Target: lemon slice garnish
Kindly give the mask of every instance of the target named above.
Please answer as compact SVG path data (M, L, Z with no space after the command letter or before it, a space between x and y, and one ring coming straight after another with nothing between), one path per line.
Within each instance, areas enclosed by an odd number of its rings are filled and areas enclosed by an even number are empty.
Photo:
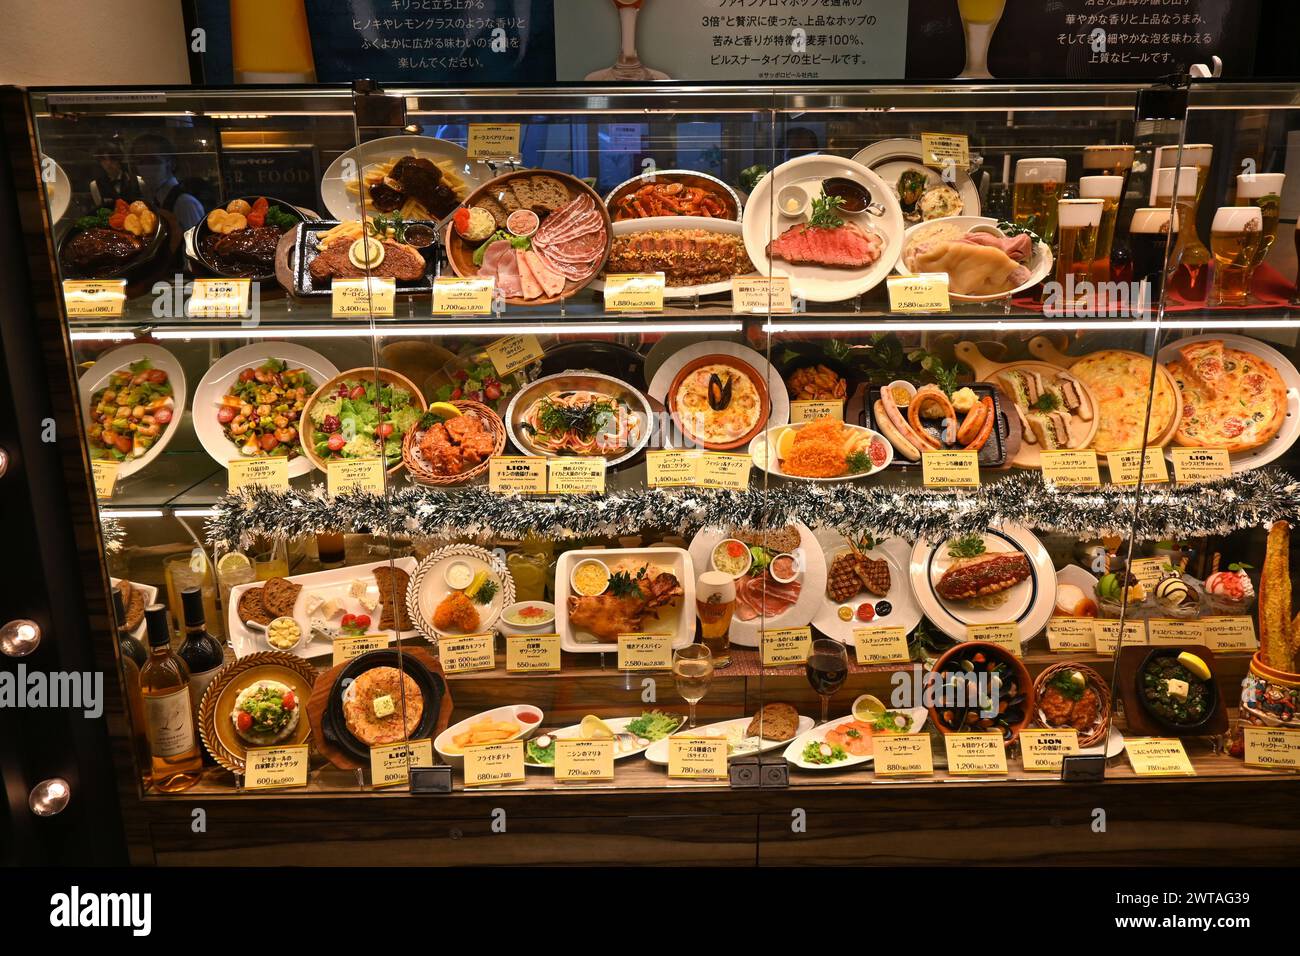
M586 715L580 725L581 736L588 739L609 739L614 737L614 732L603 720L594 715Z
M852 714L856 719L869 722L879 715L885 712L886 706L876 697L868 694L859 696L852 704Z
M1178 655L1177 659L1180 664L1201 680L1209 680L1212 676L1209 667L1202 658L1190 652L1184 651Z
M779 460L787 460L792 453L794 441L797 434L797 430L793 428L786 428L779 435L776 444L776 453Z
M462 413L460 409L450 402L433 402L427 410L445 419L460 417Z
M217 564L218 575L225 575L246 570L251 570L252 565L248 557L238 551L232 551L222 556Z

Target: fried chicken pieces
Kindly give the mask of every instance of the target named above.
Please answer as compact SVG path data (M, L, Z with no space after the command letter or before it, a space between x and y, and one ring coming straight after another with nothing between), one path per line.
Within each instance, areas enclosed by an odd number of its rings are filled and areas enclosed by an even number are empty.
M435 475L446 477L454 476L481 463L493 454L495 443L493 436L486 430L477 415L467 414L435 423L425 430L420 439L420 454Z

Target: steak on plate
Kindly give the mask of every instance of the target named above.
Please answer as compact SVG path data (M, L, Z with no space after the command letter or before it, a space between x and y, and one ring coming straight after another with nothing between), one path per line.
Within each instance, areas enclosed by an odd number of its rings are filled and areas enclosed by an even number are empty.
M425 267L425 261L422 255L412 246L385 239L383 243L385 253L383 261L369 271L358 268L350 260L348 254L350 243L335 243L329 248L320 250L309 265L309 272L315 281L336 278L361 278L367 275L392 278L401 281L416 281L422 277Z
M105 228L96 227L87 229L72 237L66 244L63 251L63 257L68 266L79 272L107 276L124 268L143 246L142 239L126 232Z
M767 245L767 253L771 258L783 260L792 264L806 264L840 268L860 268L870 265L880 257L882 243L878 237L855 224L846 222L836 228L816 227L805 223L792 226Z

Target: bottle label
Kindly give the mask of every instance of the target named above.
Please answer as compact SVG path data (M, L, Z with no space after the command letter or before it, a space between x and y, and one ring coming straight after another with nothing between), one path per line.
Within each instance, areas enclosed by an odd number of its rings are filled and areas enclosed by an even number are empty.
M195 736L190 687L187 685L171 693L159 696L144 696L145 713L151 753L155 758L170 758L183 754L195 746Z
M191 672L189 683L192 701L192 706L196 715L200 706L202 699L207 688L223 665L201 672Z

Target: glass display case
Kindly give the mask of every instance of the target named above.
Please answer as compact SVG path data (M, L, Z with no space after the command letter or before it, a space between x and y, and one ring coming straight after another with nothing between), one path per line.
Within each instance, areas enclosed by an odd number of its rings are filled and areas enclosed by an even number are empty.
M925 857L874 843L887 815L912 807L969 820L1014 806L1046 820L1112 795L1142 817L1156 787L1215 845L1206 797L1267 808L1295 778L1300 639L1292 620L1289 551L1300 413L1294 244L1300 126L1295 87L1194 82L1187 86L607 87L487 90L345 88L9 92L29 121L30 149L10 151L15 178L41 183L43 206L23 223L44 245L32 272L48 299L34 309L80 441L63 452L80 476L99 577L80 583L111 612L90 638L114 681L111 737L124 816L149 826L134 842L143 859L219 860L188 842L183 815L198 800L249 833L270 817L312 839L313 821L349 819L359 841L382 838L382 820L476 819L503 805L516 821L576 813L593 820L589 860L624 852L648 819L723 858ZM825 808L839 843L790 827L791 808ZM374 804L375 799L440 792L443 801ZM687 834L690 814L709 814L711 838Z

